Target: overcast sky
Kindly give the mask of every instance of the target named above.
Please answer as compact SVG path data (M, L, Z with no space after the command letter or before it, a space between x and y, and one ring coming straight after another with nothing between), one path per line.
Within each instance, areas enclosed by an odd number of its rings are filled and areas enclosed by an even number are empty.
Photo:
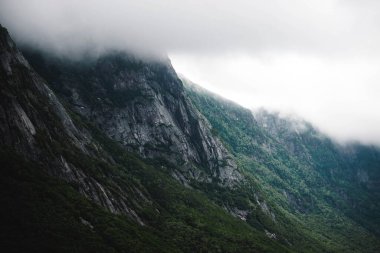
M7 27L18 43L27 43L62 54L77 55L82 52L101 52L106 49L126 49L145 54L156 53L168 53L176 70L195 82L247 107L256 108L261 106L274 110L297 114L312 122L322 130L341 141L358 140L363 142L380 144L380 0L267 0L263 1L245 0L224 1L220 0L117 0L103 1L67 0L63 1L45 0L0 0L0 22Z

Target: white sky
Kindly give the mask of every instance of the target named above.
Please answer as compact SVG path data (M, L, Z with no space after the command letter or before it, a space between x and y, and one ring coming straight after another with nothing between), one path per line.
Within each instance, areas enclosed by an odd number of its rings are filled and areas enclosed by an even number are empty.
M327 133L341 141L352 140L380 144L380 56L380 1L376 0L184 0L6 0L0 0L0 22L9 29L16 42L30 44L58 54L77 56L84 52L91 53L101 53L108 49L129 50L142 55L169 53L175 69L193 81L215 92L247 107L263 106L270 109L299 114Z
M194 82L212 91L236 102L248 108L254 108L263 107L271 110L298 115L313 123L323 131L342 142L358 140L367 143L380 143L380 63L377 59L365 60L358 59L346 60L328 60L321 58L292 54L258 57L236 54L213 57L206 57L186 55L170 55L172 63L178 73L182 74Z

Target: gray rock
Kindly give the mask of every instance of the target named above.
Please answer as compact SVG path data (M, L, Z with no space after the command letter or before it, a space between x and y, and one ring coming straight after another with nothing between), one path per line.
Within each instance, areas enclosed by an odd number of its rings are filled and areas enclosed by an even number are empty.
M143 158L163 158L170 163L181 169L172 175L184 184L191 179L206 182L217 180L219 184L232 187L243 178L231 156L218 139L211 134L209 123L197 110L185 95L182 83L176 74L169 61L156 60L146 61L141 61L123 53L117 52L84 62L74 62L67 59L61 61L55 58L46 58L44 66L38 65L37 70L41 73L50 73L52 69L56 70L60 73L50 76L49 83L55 84L51 87L71 104L75 111L93 122L111 138L117 141L133 152L138 152ZM32 66L34 58L29 56Z

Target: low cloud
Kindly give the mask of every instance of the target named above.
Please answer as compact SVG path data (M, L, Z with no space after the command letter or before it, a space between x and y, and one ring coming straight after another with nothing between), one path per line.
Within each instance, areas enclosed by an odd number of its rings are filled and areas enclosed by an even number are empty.
M7 27L18 43L30 45L62 55L77 56L83 53L98 54L111 49L131 51L140 55L169 54L176 69L202 85L248 107L264 106L276 110L294 112L311 121L323 130L341 141L358 140L363 142L380 144L380 94L379 83L380 63L380 1L328 0L311 1L297 0L273 0L263 1L241 0L230 1L212 0L113 0L109 1L91 0L55 0L0 0L0 22Z
M0 21L9 28L19 41L26 42L57 51L100 50L107 48L130 49L144 51L156 51L174 53L184 52L198 54L209 54L229 51L233 52L237 51L255 54L262 54L268 52L294 52L301 53L345 56L346 54L367 55L378 55L380 39L378 30L380 19L378 12L380 5L378 1L321 0L317 1L291 0L273 0L263 1L241 0L230 1L212 0L136 0L132 1L118 0L105 1L97 0L64 0L0 0Z
M331 60L308 56L286 55L260 58L244 55L227 55L215 57L205 57L182 55L171 55L172 61L178 73L184 73L193 81L216 93L220 94L248 108L256 109L262 107L274 111L301 116L315 125L321 130L342 143L354 141L358 141L368 144L380 144L380 61L375 59L367 60L346 60L339 59Z

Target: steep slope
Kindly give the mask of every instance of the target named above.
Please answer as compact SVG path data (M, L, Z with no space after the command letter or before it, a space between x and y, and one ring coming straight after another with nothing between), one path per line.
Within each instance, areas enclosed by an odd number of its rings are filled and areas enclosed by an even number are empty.
M165 165L172 176L187 187L199 190L204 193L214 202L234 216L246 222L264 235L288 247L287 227L279 227L275 219L281 219L283 224L287 224L287 218L283 216L276 216L271 205L267 204L266 197L255 180L237 170L235 161L216 135L212 133L210 125L186 96L182 85L169 63L150 60L141 61L123 53L110 53L99 58L75 61L65 58L61 59L42 52L24 49L28 59L35 69L47 77L53 88L72 110L93 123L110 138L118 142L130 151L137 152L140 156L154 160L161 159L160 166ZM311 238L306 239L300 230L295 235L296 240L312 241L317 249L318 242ZM271 235L275 234L276 239Z
M350 216L378 235L380 235L380 222L378 214L380 211L379 199L380 200L379 190L380 168L380 148L373 146L367 146L356 143L341 145L335 142L317 130L310 124L300 119L294 119L287 117L282 117L278 114L268 112L264 110L255 111L255 117L261 126L272 134L278 142L285 147L299 160L303 161L306 165L313 166L323 178L330 183L336 196L329 199L333 205L343 209ZM345 201L337 201L343 199Z
M122 200L122 196L117 197L109 191L105 190L103 185L95 177L89 177L85 162L85 157L98 157L105 162L112 162L112 157L105 153L102 149L92 138L88 130L77 128L68 113L54 94L48 87L46 83L30 66L7 34L3 27L1 33L1 61L2 65L1 74L1 114L0 118L1 132L1 147L14 149L17 153L21 154L28 160L36 162L40 165L49 167L48 173L78 185L78 190L86 196L115 213L128 213L134 216L134 212L127 207L126 200ZM67 160L81 159L84 164L76 165Z
M380 247L378 232L378 177L379 153L376 148L363 146L337 147L333 142L310 126L295 123L264 112L255 118L250 111L193 86L183 86L168 61L139 59L121 52L115 52L96 58L76 60L56 57L29 49L25 50L27 61L10 38L6 30L1 27L0 32L0 148L1 180L0 242L6 252L44 251L67 252L325 252L378 252Z
M301 229L304 236L314 238L322 244L326 251L341 252L377 252L380 248L380 241L378 231L379 209L379 202L378 193L374 187L379 166L378 159L378 149L371 147L366 147L366 151L356 146L341 148L326 136L316 130L309 124L303 121L288 120L282 119L276 115L260 112L254 116L252 112L202 89L185 79L188 95L199 110L209 121L213 128L213 132L218 135L238 161L238 165L255 178L256 182L266 194L267 204L271 206L277 216L286 216L285 221L293 225L288 231ZM304 250L308 247L301 242L297 241L294 236L288 234L287 238L289 242ZM370 170L374 181L370 183L366 176ZM283 220L277 219L278 227L286 227ZM362 154L359 156L351 156L357 152ZM367 185L359 182L365 180Z
M217 186L221 189L236 189L242 175L236 172L234 162L224 156L228 153L212 135L202 136L210 131L203 119L196 116L199 112L190 108L185 115L194 126L191 133L186 133L186 126L175 126L179 132L173 140L185 141L191 151L185 154L184 167L169 155L163 155L164 160L155 155L153 146L150 151L145 146L143 154L138 148L137 153L151 159L141 158L130 152L132 148L120 139L113 140L108 127L102 128L97 119L91 120L90 114L73 111L69 103L64 106L49 87L47 82L36 73L17 48L4 28L0 26L0 132L1 194L0 237L1 247L4 252L23 252L27 251L48 252L190 252L198 251L217 252L288 252L286 248L251 226L230 214L210 200L209 195L185 186L172 177L174 171L198 170L202 177L193 176L199 183ZM175 120L171 114L164 119ZM207 154L202 153L202 148L207 148ZM168 134L160 127L163 135ZM100 110L94 115L102 115ZM148 137L153 143L154 138ZM182 114L174 108L177 114ZM185 158L189 161L187 166Z
M196 109L192 106L184 95L182 84L168 61L158 60L141 60L121 52L113 52L99 58L76 61L54 57L47 54L31 50L24 50L26 56L36 70L52 84L52 88L68 102L76 112L93 122L112 139L117 141L129 150L137 152L143 157L150 158L163 158L182 169L175 172L175 176L181 180L187 182L191 179L198 181L206 181L217 180L224 185L232 185L242 178L229 154L217 138L213 137L210 132L210 128Z

